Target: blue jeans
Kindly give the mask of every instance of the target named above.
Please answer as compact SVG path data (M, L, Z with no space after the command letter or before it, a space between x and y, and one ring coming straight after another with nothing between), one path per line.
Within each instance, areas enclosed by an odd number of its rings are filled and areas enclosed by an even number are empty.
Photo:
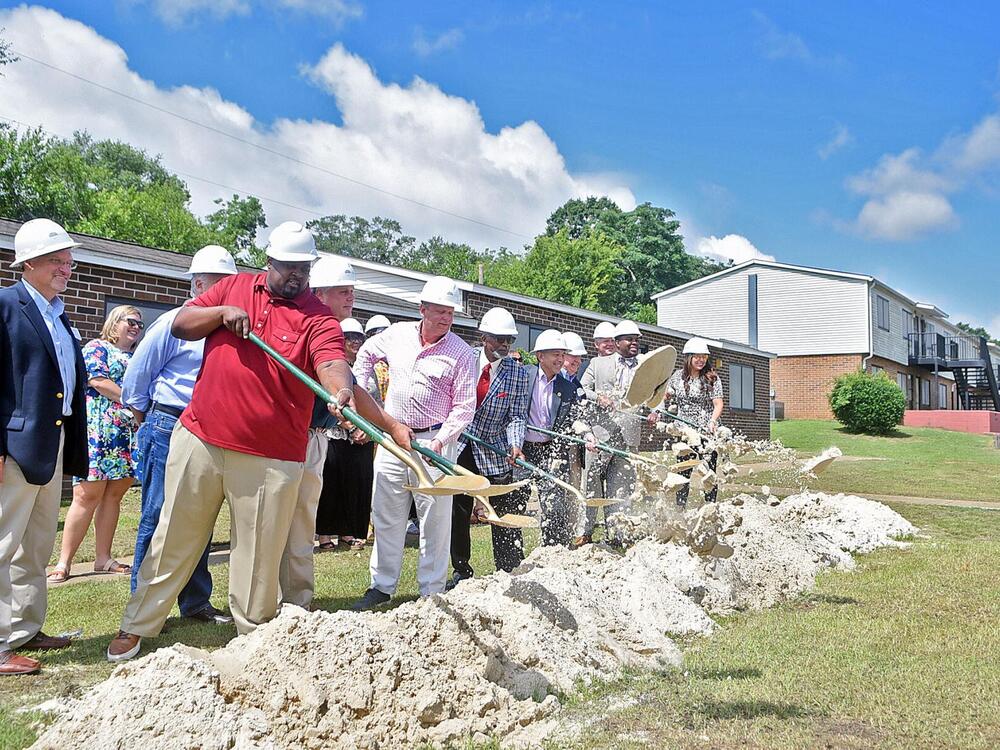
M164 502L164 487L165 473L171 433L178 418L160 411L150 411L137 433L138 450L141 457L140 465L137 470L142 486L141 515L138 529L131 575L131 591L135 591L139 568L146 554L160 518L161 509ZM178 604L182 617L194 614L208 607L213 584L208 565L210 544L205 550L192 575L178 597Z

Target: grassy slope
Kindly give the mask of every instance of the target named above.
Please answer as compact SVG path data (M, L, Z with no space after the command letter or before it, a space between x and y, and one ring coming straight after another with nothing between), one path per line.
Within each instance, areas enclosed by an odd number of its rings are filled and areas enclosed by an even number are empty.
M972 500L1000 501L1000 450L993 449L991 437L927 428L900 428L892 436L880 438L847 433L835 421L793 420L773 424L772 435L788 446L806 454L813 455L834 444L848 456L868 456L877 460L836 462L811 486L819 490L932 497ZM780 480L763 473L755 481L780 484Z
M694 641L685 653L684 671L657 675L635 675L584 691L577 710L582 721L595 710L586 702L607 697L620 704L623 698L637 701L584 732L577 747L768 747L903 748L922 747L991 748L1000 746L1000 606L995 562L1000 552L1000 514L991 511L902 506L896 509L927 530L934 539L920 540L910 552L882 551L861 559L858 571L848 574L832 572L821 575L816 592L774 609L730 617L713 637Z

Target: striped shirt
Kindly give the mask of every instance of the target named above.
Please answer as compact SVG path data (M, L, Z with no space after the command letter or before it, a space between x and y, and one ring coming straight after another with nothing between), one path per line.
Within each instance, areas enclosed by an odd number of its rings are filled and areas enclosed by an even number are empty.
M389 414L418 432L438 424L443 425L434 437L444 444L454 442L472 421L476 408L476 388L478 373L476 352L452 331L436 342L423 346L420 340L419 323L401 322L392 325L377 336L365 342L358 354L354 369L355 376L360 385L367 389L374 375L376 362L386 362L391 375L384 408Z

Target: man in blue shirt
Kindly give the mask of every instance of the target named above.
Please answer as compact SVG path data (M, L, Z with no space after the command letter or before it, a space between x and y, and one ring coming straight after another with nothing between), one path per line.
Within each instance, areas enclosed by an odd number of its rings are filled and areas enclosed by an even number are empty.
M171 324L181 308L176 308L159 317L149 329L133 354L122 383L122 401L133 410L141 425L136 439L140 456L139 475L142 486L142 508L132 567L131 589L135 591L138 572L157 526L164 501L164 480L171 433L181 413L189 403L202 363L204 339L193 341L181 340L171 335ZM208 568L209 546L205 550L190 579L177 598L181 615L205 622L228 623L232 619L211 605L212 578ZM219 281L238 272L232 255L222 247L209 244L194 255L190 268L192 296L198 296Z

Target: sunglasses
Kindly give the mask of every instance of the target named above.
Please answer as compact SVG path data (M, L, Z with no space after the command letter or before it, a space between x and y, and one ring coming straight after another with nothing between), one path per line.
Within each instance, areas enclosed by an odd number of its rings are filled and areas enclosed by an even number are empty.
M503 344L513 344L517 337L512 336L496 336L488 333L488 337L494 340L498 343Z
M132 318L127 318L125 322L127 323L129 327L133 327L143 330L145 326L143 322L139 320Z

